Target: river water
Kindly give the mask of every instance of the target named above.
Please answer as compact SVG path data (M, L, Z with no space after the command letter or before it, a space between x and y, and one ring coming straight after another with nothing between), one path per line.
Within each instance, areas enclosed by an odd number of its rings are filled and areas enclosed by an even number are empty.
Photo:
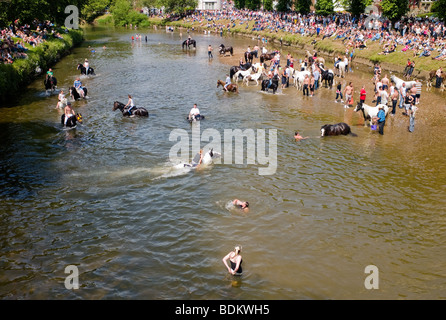
M32 83L14 105L0 109L0 262L0 298L5 299L404 299L446 299L445 261L446 219L444 141L442 131L435 126L417 125L414 134L407 131L408 119L399 114L387 121L384 137L364 126L361 114L333 102L335 89L320 88L313 98L305 98L292 86L275 95L262 93L256 85L240 86L240 94L227 94L216 88L216 79L224 80L229 68L215 51L213 60L207 59L207 44L246 47L252 40L195 34L198 48L183 52L178 33L147 30L148 42L131 42L132 32L99 27L86 29L86 41L53 68L60 88L67 90L78 74L76 64L88 58L98 76L81 79L89 90L89 100L74 102L73 107L83 115L84 123L71 130L61 129L60 114L55 108L58 96L45 97L41 78ZM175 170L169 152L178 141L173 132L183 132L192 140L192 130L203 134L207 128L224 136L225 130L253 130L258 147L262 130L270 139L265 151L274 159L273 144L277 146L277 168L273 174L261 175L258 169L268 167L255 155L255 163L238 163L226 157L221 162L198 171ZM147 107L151 116L147 119L123 118L119 111L111 111L114 100L126 103L129 92L137 105ZM228 274L221 260L237 243L243 246L243 276L235 277ZM321 125L345 121L358 136L319 138ZM79 290L67 289L65 268L71 265L78 267ZM195 102L206 118L201 124L190 125L184 118ZM229 203L234 198L250 201L250 212L244 213L232 208ZM371 78L370 69L357 69L354 77L367 81ZM370 274L380 281L377 289L366 289ZM309 139L294 142L293 134L296 129ZM372 273L364 271L369 264L376 267ZM210 142L202 137L201 148ZM276 142L270 134L277 130Z

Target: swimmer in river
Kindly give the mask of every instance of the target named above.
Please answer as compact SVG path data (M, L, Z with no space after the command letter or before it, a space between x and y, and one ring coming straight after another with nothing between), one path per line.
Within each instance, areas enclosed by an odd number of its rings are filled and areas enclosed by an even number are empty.
M246 201L241 201L237 199L235 199L232 201L233 205L242 210L245 212L248 212L249 210L249 203Z
M303 137L298 133L300 132L296 131L294 137L296 141L304 140L305 139L310 138L308 137Z
M241 267L242 261L242 257L240 253L242 249L241 245L237 245L234 249L234 250L227 254L222 260L226 267L229 273L233 275L241 275L242 273L242 265ZM227 260L229 260L231 265L230 268L227 262Z

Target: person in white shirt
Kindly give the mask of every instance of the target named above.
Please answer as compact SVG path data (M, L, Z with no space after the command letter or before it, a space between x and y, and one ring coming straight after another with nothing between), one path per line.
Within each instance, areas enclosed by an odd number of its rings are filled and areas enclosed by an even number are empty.
M194 104L193 108L190 111L188 118L190 120L192 120L198 116L198 117L200 116L200 112L197 106L197 104Z
M127 111L131 116L132 114L131 110L135 107L135 105L132 97L129 93L128 95L128 99L129 98L128 102L125 106L124 108L129 107L129 109Z

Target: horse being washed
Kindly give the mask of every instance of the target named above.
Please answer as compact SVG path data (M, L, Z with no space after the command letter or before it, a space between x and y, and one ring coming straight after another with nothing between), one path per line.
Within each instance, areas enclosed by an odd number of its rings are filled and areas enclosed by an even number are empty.
M84 64L79 63L77 66L77 70L80 70L81 71L81 75L95 75L94 69L90 67L89 67L87 71L86 68L82 65Z
M138 107L134 106L133 108L125 107L125 104L124 104L120 102L116 101L114 102L113 111L114 111L118 109L121 111L123 116L129 116L133 117L136 116L145 117L149 117L149 114L147 110L143 107Z
M326 124L321 127L321 137L328 136L347 135L351 134L349 135L357 136L357 135L351 132L351 129L349 125L343 122L342 123L332 124Z

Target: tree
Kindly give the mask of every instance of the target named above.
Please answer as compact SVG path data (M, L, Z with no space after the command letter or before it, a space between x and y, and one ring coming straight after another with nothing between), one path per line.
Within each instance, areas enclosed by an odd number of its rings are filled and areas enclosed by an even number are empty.
M381 2L381 6L383 14L383 15L393 22L395 22L401 18L403 16L409 11L408 0L384 0Z
M96 17L100 16L111 3L111 0L90 0L86 3L81 12L81 17L88 23L89 23L93 22Z
M244 9L245 7L245 0L234 0L234 5L236 9Z
M432 7L431 11L436 13L436 14L441 20L446 21L446 0L437 0L432 6Z
M160 4L165 7L166 12L183 13L188 9L192 9L192 10L196 8L198 4L198 0L160 0Z
M258 10L260 8L261 4L261 0L246 0L245 3L247 9L254 10Z
M372 4L373 0L347 0L342 3L342 4L347 10L349 12L355 17L358 17L365 12L366 7Z
M311 0L296 0L294 1L295 11L296 11L302 14L307 14L309 13L311 8L312 2Z
M117 0L114 4L110 9L111 12L113 16L114 24L118 26L122 26L126 24L127 22L127 18L131 9L131 5L129 0Z
M263 7L264 11L272 11L273 9L273 0L263 0Z
M315 7L317 16L318 15L325 15L323 16L329 15L334 13L334 4L332 0L318 0Z
M292 0L278 0L276 7L276 10L280 12L285 12L289 11L290 8L292 4Z

